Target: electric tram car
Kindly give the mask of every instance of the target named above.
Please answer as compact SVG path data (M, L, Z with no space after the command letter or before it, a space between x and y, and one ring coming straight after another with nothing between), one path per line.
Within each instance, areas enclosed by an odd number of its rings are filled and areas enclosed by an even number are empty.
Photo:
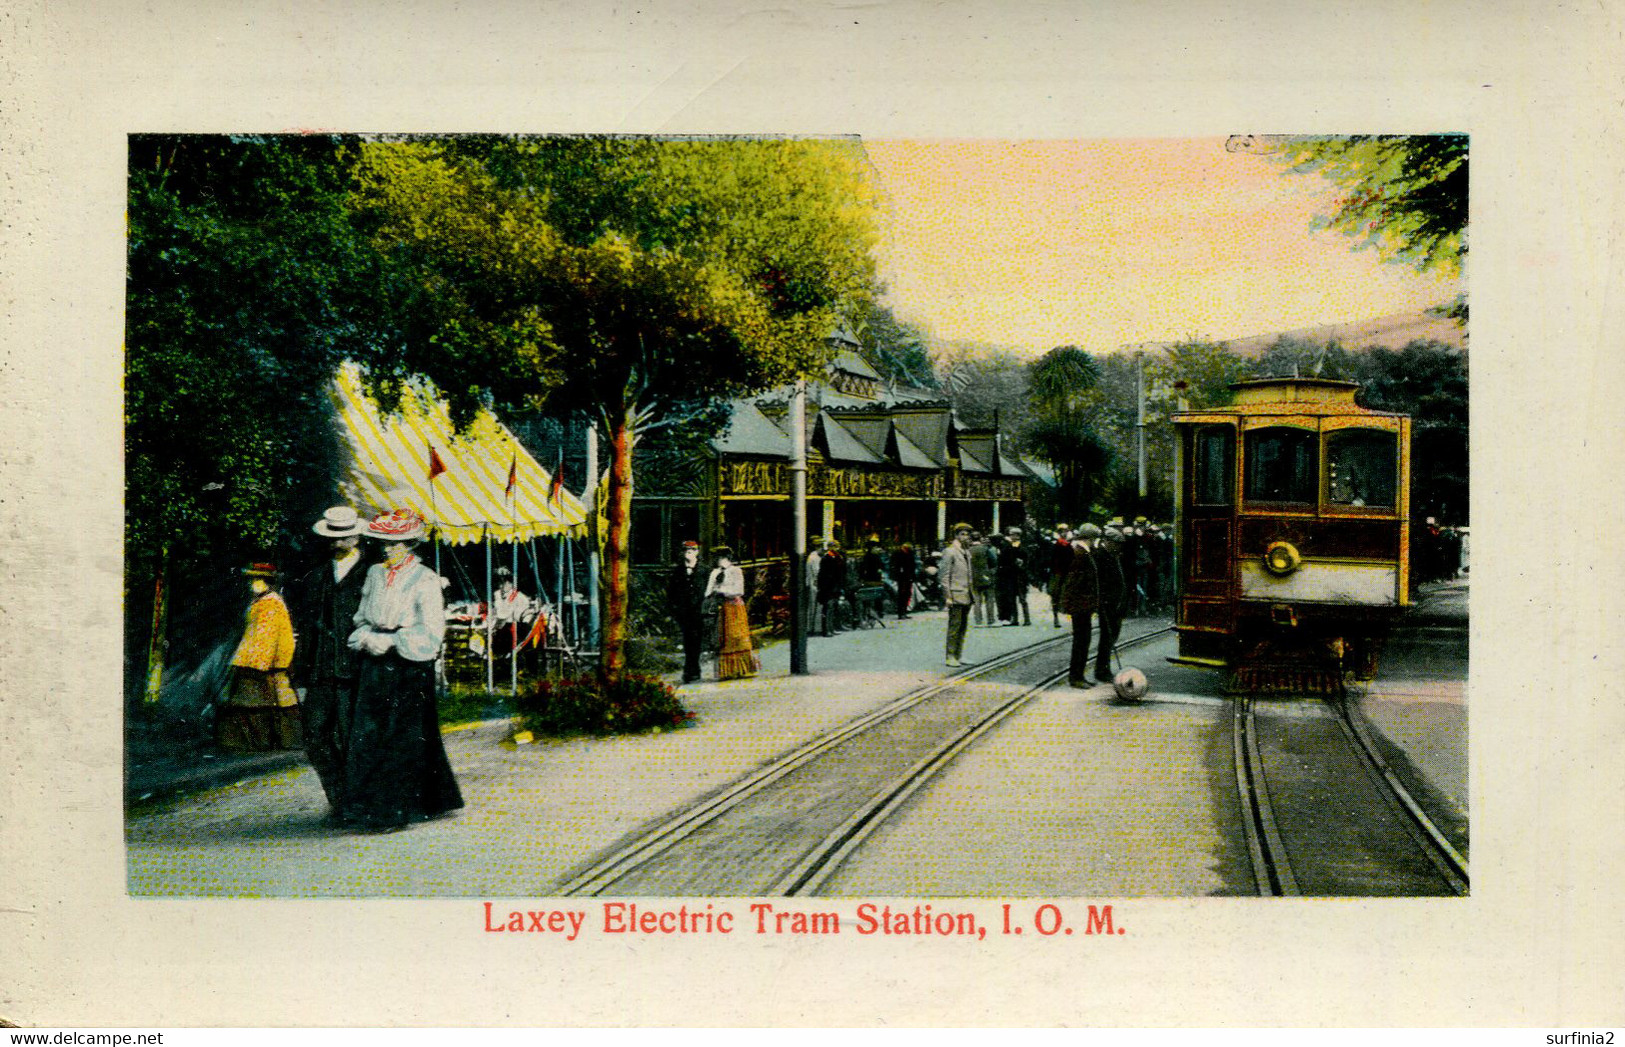
M1355 404L1356 383L1312 378L1285 378L1235 382L1235 404L1173 415L1178 436L1175 487L1179 559L1178 662L1227 670L1233 691L1326 691L1340 686L1345 672L1368 677L1375 668L1375 649L1388 625L1409 602L1409 509L1411 420L1406 416L1369 410Z

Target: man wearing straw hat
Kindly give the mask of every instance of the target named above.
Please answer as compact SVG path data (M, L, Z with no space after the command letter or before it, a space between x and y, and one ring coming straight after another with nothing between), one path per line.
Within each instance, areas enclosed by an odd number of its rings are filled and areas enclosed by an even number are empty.
M343 767L358 674L358 654L347 646L366 575L358 545L366 525L352 507L340 506L327 509L311 530L328 541L330 556L302 578L293 592L298 639L292 670L294 678L304 689L304 736L307 756L335 812L343 809Z

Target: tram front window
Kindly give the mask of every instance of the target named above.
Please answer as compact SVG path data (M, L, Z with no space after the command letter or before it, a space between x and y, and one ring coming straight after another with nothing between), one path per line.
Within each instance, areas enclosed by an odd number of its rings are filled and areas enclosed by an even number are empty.
M1355 507L1374 507L1391 508L1396 504L1397 442L1396 433L1378 430L1347 429L1331 433L1327 439L1328 473L1328 501L1334 504Z
M1318 476L1317 433L1311 430L1281 427L1252 430L1245 435L1244 493L1247 500L1257 502L1314 504L1317 498Z
M1196 440L1194 459L1195 464L1194 501L1197 505L1223 506L1231 504L1233 497L1233 477L1232 464L1234 444L1234 428L1227 426L1205 428L1199 431Z

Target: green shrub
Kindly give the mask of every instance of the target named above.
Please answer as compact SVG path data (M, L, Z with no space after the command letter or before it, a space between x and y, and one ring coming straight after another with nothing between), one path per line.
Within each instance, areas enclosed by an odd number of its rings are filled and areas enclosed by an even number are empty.
M543 678L521 688L516 701L516 728L537 734L560 735L581 733L598 735L628 733L683 726L693 721L693 714L684 708L672 687L659 678L628 673L607 687L595 674L574 677Z

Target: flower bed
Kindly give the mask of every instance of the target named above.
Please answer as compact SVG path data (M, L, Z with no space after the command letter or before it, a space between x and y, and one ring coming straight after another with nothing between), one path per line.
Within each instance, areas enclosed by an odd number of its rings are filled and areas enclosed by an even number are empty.
M659 678L630 673L607 685L591 673L576 677L543 678L522 689L516 699L515 729L539 735L591 734L596 735L632 733L685 726L693 721L693 714L683 706L672 687Z

